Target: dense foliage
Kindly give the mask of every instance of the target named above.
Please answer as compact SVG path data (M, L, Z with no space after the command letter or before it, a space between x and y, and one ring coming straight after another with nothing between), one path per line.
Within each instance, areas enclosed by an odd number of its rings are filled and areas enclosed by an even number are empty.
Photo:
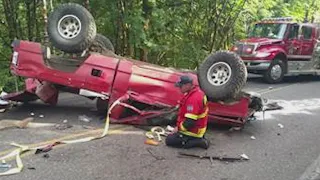
M43 42L44 38L44 2L47 2L48 14L58 3L73 2L85 5L95 17L99 33L103 34L110 38L116 49L117 54L124 56L162 65L183 68L195 69L202 60L210 53L222 49L228 49L233 42L245 37L250 29L252 23L266 17L290 16L299 21L307 21L312 22L319 21L320 13L320 1L314 0L267 0L263 1L255 0L90 0L75 0L71 1L63 0L2 0L0 3L0 36L1 41L0 52L1 59L0 64L0 87L5 87L9 90L13 90L14 80L10 75L8 67L9 66L11 50L10 45L13 39L26 39L34 41Z

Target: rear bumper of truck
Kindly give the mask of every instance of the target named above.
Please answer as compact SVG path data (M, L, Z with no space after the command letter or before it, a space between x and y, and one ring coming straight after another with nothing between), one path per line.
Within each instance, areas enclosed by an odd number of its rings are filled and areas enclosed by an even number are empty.
M268 69L271 63L271 61L269 60L243 60L246 66L248 71L250 72L251 71L264 71Z

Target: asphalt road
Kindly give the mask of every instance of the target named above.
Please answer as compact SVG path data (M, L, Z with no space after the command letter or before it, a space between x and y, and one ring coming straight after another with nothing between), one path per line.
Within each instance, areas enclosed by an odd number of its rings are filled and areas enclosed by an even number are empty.
M162 143L158 146L144 145L145 138L142 130L131 126L111 125L111 133L102 139L85 143L58 146L48 153L49 157L45 158L42 154L35 155L31 153L25 154L22 159L25 167L22 173L15 175L0 178L4 180L31 179L43 179L49 180L64 179L75 179L79 180L96 179L151 180L155 179L224 180L286 180L303 179L319 168L320 141L319 136L320 123L319 119L320 111L320 79L308 76L300 77L286 78L283 83L275 85L265 84L260 77L250 77L245 90L259 92L267 99L277 101L285 109L274 111L267 111L263 119L262 114L257 114L257 120L250 122L240 131L231 131L225 127L209 126L208 138L212 142L212 146L207 150L196 149L188 150L181 150L167 147ZM89 109L94 108L94 103L84 98L65 94L60 97L58 105L54 107L38 103L18 106L5 113L1 114L2 119L22 119L29 116L31 112L35 114L35 121L42 123L59 123L66 119L74 127L64 130L60 130L50 127L19 129L8 129L0 131L0 156L12 148L9 143L14 142L22 144L34 144L54 139L77 136L72 134L86 133L93 130L86 127L103 128L104 120ZM178 157L178 152L187 152L205 155L224 156L238 156L245 153L251 160L243 162L223 162L200 159L184 158ZM85 115L93 119L89 122L83 122L78 119L79 115ZM95 135L102 132L96 131ZM39 115L45 116L41 119Z

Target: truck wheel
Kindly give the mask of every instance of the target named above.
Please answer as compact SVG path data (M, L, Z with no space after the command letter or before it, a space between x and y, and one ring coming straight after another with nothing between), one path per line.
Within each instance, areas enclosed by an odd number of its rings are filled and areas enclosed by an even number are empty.
M91 46L90 49L92 51L101 53L103 50L104 49L111 50L109 51L115 52L114 46L113 45L111 41L106 37L100 34L97 34L94 41Z
M102 115L106 115L107 114L108 106L108 100L104 100L100 98L97 98L96 103L96 108L98 113Z
M246 82L247 78L247 70L244 63L238 55L234 53L226 51L220 51L215 54L210 55L200 66L198 69L198 78L199 84L201 88L209 98L212 101L227 100L236 98L242 89Z
M270 65L268 69L264 74L264 76L265 80L269 83L278 83L282 81L284 77L285 68L285 64L284 64L283 60L279 59L274 59Z
M96 33L96 25L93 16L82 6L78 4L74 3L65 3L67 4L62 4L55 9L49 16L48 21L48 33L50 40L55 47L59 49L68 53L78 53L83 51L89 47L95 39Z

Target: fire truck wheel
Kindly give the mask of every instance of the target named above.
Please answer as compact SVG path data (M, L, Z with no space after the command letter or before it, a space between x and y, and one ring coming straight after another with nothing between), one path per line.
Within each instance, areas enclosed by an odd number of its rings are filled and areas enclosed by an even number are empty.
M62 4L57 7L49 16L48 21L48 32L49 38L52 44L57 48L68 53L79 53L87 49L91 45L95 38L96 34L96 25L93 17L88 10L87 10L82 6L78 4L74 3L65 3L67 4Z
M206 60L202 63L198 69L198 78L199 84L201 88L209 98L212 101L229 100L237 98L242 89L246 82L247 78L247 70L244 63L238 55L232 52L226 51L220 51L214 54L213 54L206 58Z
M99 52L100 53L105 49L112 51L114 54L115 50L114 47L112 43L107 37L100 34L97 34L94 41L90 47L90 51L91 50L95 52Z
M283 61L284 60L278 59L274 59L270 65L268 69L264 74L264 77L267 82L272 84L274 83L278 83L282 81L284 77L285 65Z

